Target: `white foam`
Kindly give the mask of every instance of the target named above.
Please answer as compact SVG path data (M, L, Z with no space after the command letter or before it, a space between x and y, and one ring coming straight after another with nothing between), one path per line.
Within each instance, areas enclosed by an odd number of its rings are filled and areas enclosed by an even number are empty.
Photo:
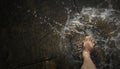
M90 35L91 34L93 36L95 36L93 33L95 33L90 29L88 28L96 27L93 25L88 24L91 22L95 24L97 23L91 21L95 18L95 17L103 20L107 19L108 21L111 20L111 17L110 17L112 14L113 18L116 18L112 12L116 10L110 9L105 9L101 8L103 9L99 9L88 7L90 8L83 8L80 13L76 13L73 15L71 15L75 17L73 18L69 18L71 17L69 13L68 16L68 18L66 23L64 27L62 28L60 34L61 38L64 38L65 40L66 35L71 34L71 31L75 33L81 34L85 34L86 33ZM97 41L101 41L105 43L103 47L105 51L108 47L109 48L108 44L107 46L108 40L109 39L104 39L104 37L100 36L100 32L98 32L96 36L96 39ZM120 41L117 37L119 36L115 37L111 37L110 39L115 41L116 42L116 46L120 49L119 42ZM81 19L85 16L89 17L88 18L88 22L81 21L83 20ZM114 34L116 30L109 33ZM82 31L77 30L76 28L82 29ZM85 29L84 30L85 25L88 29ZM117 22L113 22L117 24L118 20ZM68 11L68 13L70 12L72 11ZM66 43L68 42L64 43L64 44L68 44ZM66 46L65 48L67 48Z

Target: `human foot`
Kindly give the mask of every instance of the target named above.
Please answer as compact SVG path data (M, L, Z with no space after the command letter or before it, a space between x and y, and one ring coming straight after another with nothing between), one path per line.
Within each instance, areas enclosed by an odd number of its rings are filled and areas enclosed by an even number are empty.
M84 42L83 46L84 48L83 52L83 56L89 56L92 50L93 50L94 44L93 38L90 36L86 36L85 40L82 42Z

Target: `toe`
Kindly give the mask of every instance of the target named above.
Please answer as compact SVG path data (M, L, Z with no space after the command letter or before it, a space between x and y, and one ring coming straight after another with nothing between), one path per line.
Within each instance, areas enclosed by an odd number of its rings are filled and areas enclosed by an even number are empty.
M86 36L85 38L85 42L86 41L90 40L91 36Z

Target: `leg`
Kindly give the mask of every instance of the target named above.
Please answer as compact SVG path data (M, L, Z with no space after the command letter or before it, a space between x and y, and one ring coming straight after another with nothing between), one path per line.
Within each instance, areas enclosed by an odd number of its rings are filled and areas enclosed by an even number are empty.
M95 65L91 59L90 54L94 46L93 39L89 36L87 36L84 41L84 46L83 44L84 48L83 53L83 57L84 61L83 59L83 64L81 68L82 69L96 69L96 66Z

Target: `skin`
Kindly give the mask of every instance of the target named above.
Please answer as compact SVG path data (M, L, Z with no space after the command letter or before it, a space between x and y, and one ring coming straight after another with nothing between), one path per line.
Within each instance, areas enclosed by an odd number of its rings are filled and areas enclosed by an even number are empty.
M96 67L92 60L90 56L92 49L93 51L94 46L94 42L92 37L90 36L86 36L85 40L82 42L84 42L83 47L84 45L84 49L82 54L83 56L83 60L84 58L83 63L81 69L96 69Z

